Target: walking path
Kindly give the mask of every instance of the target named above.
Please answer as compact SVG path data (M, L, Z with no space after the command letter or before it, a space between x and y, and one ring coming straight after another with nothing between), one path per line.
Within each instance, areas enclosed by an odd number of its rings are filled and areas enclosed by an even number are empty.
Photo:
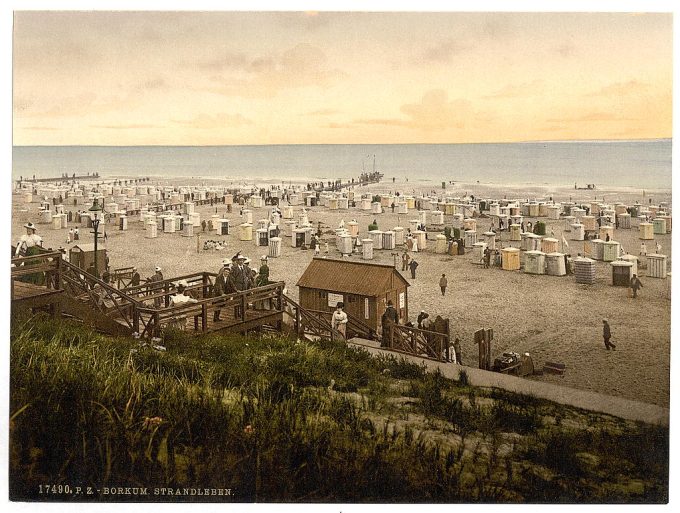
M669 408L613 396L546 383L513 376L450 363L439 362L429 359L381 349L378 342L357 338L353 338L347 342L352 346L364 349L373 354L393 355L402 356L405 360L419 365L423 364L431 371L438 369L447 378L457 380L461 371L466 371L470 385L481 387L494 387L528 395L583 409L607 414L624 419L665 426L669 426Z

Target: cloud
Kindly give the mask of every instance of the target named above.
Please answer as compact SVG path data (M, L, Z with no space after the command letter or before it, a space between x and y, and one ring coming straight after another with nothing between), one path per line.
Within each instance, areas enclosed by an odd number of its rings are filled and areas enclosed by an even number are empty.
M482 97L486 99L503 98L514 98L535 96L542 94L546 83L542 79L537 79L532 81L519 84L509 84L505 86L493 93Z
M311 116L329 116L336 115L342 113L338 110L334 109L318 109L320 110L311 111L306 114L306 115Z
M397 126L408 126L409 124L408 120L395 118L363 118L359 119L354 119L353 124L372 125Z
M426 48L418 57L417 62L442 63L450 62L454 57L462 53L468 49L469 45L461 43L461 42L452 38L447 39L439 42L433 46Z
M633 118L626 118L614 113L599 111L594 111L579 116L559 118L552 118L545 120L550 123L565 123L582 122L610 122L633 121L637 121Z
M331 17L339 15L336 13L326 13L315 11L306 11L304 12L282 12L278 13L279 20L283 26L288 27L297 28L301 27L311 31L314 31L326 26L330 23Z
M184 125L192 128L201 129L235 128L246 125L250 125L254 123L253 121L239 114L218 113L214 115L200 114L190 120L172 120L173 123Z
M342 123L332 122L323 126L323 128L336 129L344 129L353 128L357 125L353 123Z
M45 131L53 131L58 130L58 128L49 126L27 126L25 127L21 127L22 130Z
M156 125L148 124L120 124L116 125L90 125L90 128L103 129L122 130L135 129L139 129L160 128Z
M402 105L401 111L409 117L409 126L427 131L440 130L452 127L459 128L464 128L465 124L465 120L469 118L472 113L471 102L461 99L449 101L446 92L442 90L432 90L424 94L420 103Z
M618 96L623 96L637 94L642 94L648 91L651 86L647 83L635 80L631 80L626 82L617 82L608 85L595 92L584 95L585 96L603 96L607 97Z
M565 58L574 56L576 53L576 47L572 43L568 42L552 48L553 53Z
M214 85L207 90L215 93L230 96L255 97L271 97L286 89L292 89L312 86L325 88L335 83L346 74L330 66L326 54L319 48L304 42L280 54L251 57L236 58L232 55L220 61L228 63L229 69L219 69L216 61L212 61L212 68L208 67L215 72L208 78ZM206 69L206 63L202 63L203 69Z
M458 99L449 101L447 93L439 89L426 92L419 103L401 105L400 109L406 118L380 118L358 119L353 123L368 125L399 126L426 131L440 131L448 129L465 129L467 125L480 122L488 122L490 118L482 113L473 110L471 102L462 99Z

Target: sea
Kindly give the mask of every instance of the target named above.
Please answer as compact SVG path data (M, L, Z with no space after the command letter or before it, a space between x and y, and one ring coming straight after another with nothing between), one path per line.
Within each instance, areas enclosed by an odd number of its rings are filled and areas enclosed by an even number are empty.
M409 179L413 182L474 182L500 184L568 186L594 184L598 187L628 187L648 189L671 189L672 139L639 140L455 144L307 145L185 146L13 146L12 179L60 177L63 173L80 175L97 172L101 177L202 178L217 178L246 182L307 182L357 178L360 173L376 171L383 173L385 181Z

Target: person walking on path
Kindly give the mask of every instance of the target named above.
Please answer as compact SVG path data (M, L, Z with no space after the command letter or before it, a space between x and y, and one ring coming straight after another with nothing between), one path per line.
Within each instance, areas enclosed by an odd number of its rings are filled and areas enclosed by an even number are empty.
M616 348L616 345L611 342L610 343L611 335L611 330L607 319L603 319L603 337L605 346L607 350L614 349Z
M640 288L643 288L643 286L636 274L633 274L633 275L630 281L630 287L632 290L632 298L637 298L637 293Z
M406 271L408 267L410 259L410 257L407 251L404 251L403 255L402 253L402 271Z
M442 275L439 281L439 285L441 290L442 296L445 296L445 293L447 285L447 279L445 274L442 274Z
M411 278L414 279L416 278L416 270L419 264L418 263L415 259L412 259L410 263L409 262L409 267L411 274Z
M332 325L333 329L337 330L341 334L343 338L346 338L346 328L348 320L347 314L343 311L344 303L338 302L335 310L332 316Z

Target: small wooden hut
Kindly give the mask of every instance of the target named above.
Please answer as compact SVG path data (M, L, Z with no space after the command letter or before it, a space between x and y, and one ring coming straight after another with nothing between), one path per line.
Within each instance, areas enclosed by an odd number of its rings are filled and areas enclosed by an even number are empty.
M94 257L95 253L94 248L94 243L84 243L71 246L69 253L69 262L86 271L90 265L94 263ZM97 271L99 275L106 269L106 249L98 245L97 254Z
M377 332L381 326L381 318L387 306L387 302L391 300L399 315L401 324L408 321L408 281L391 265L369 263L365 261L353 261L342 259L314 258L298 281L300 305L307 310L321 312L333 312L338 302L343 302L345 313L359 320Z

